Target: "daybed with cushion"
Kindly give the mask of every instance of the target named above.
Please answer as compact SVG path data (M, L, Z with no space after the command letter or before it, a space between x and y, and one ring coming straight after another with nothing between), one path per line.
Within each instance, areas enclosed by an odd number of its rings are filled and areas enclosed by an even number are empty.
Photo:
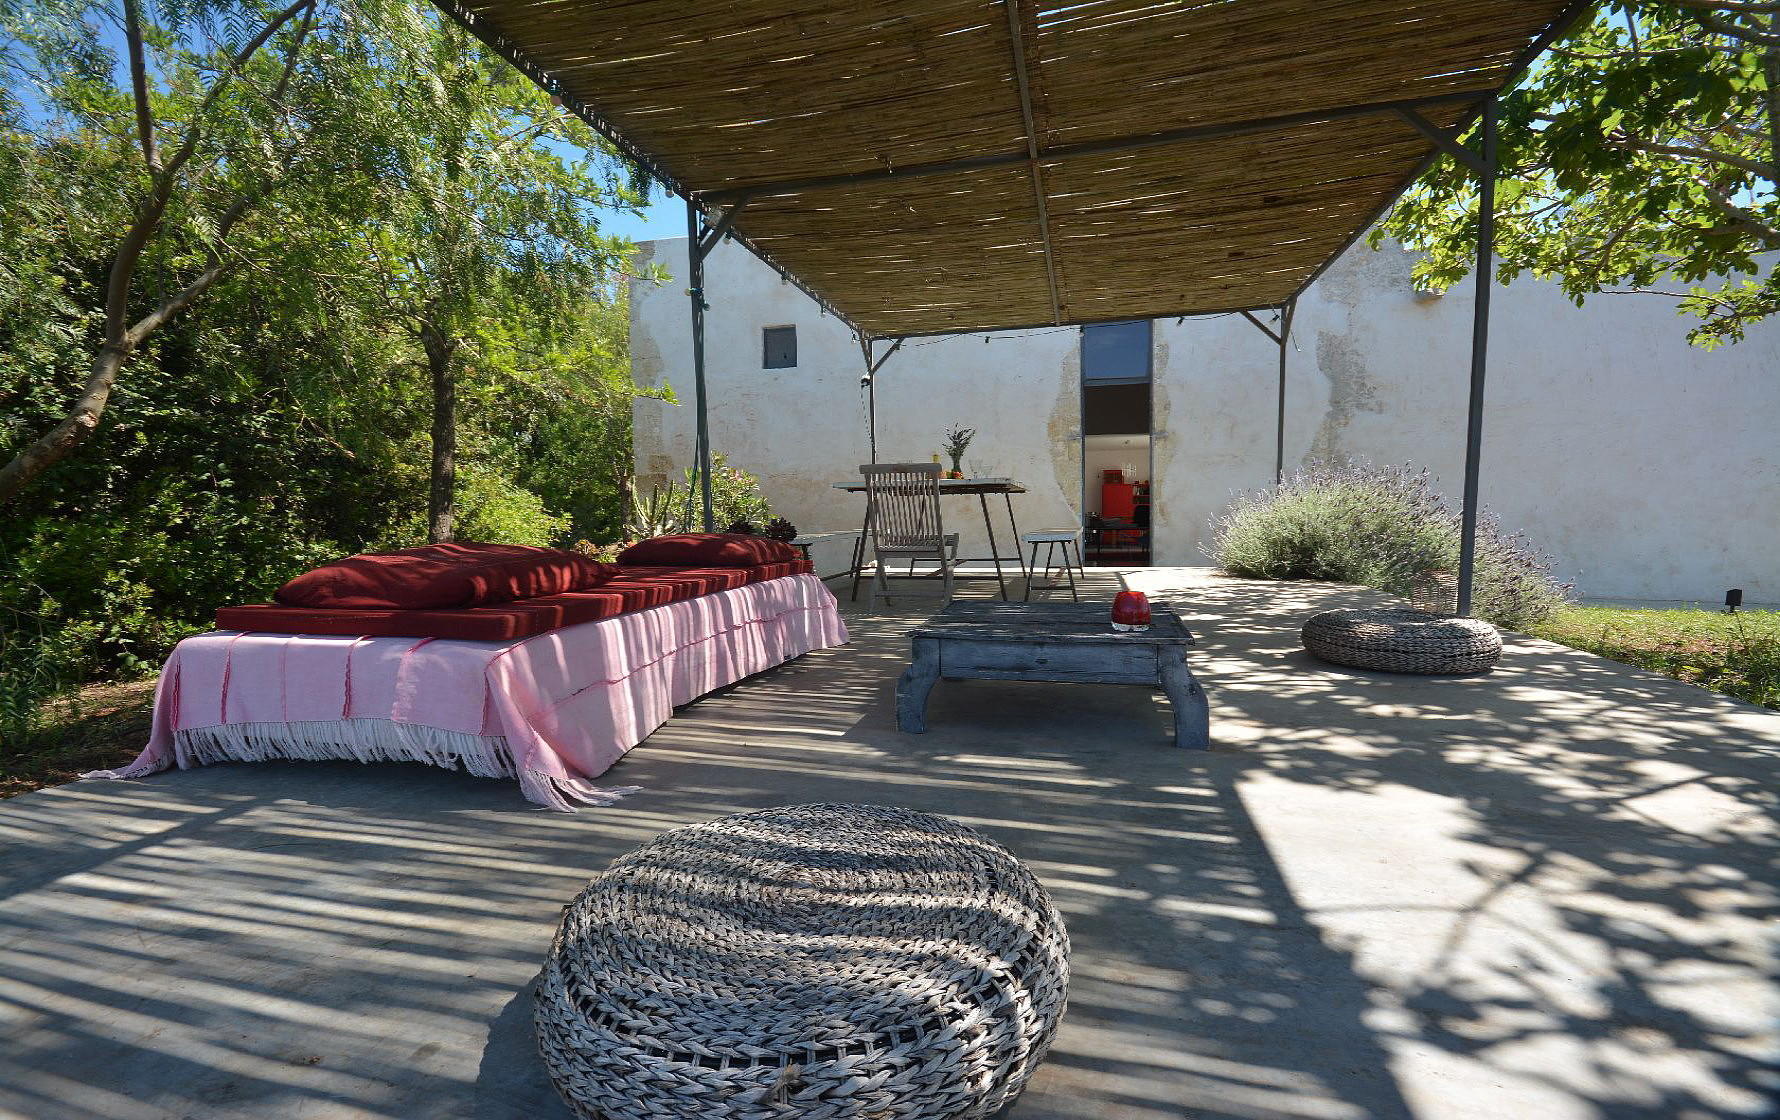
M213 762L312 759L424 762L489 777L517 777L528 800L566 812L577 802L603 804L627 791L594 787L593 780L668 719L678 705L809 652L848 641L834 598L794 548L762 538L689 534L640 542L609 565L557 550L474 544L441 545L354 557L306 573L278 590L275 603L223 608L217 614L218 630L182 641L169 658L158 684L151 743L130 766L94 777L129 778Z

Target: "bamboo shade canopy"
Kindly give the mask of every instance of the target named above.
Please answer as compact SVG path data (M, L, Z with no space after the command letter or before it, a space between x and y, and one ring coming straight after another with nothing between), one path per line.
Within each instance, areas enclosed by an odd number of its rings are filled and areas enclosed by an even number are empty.
M1401 110L1443 129L1463 125L1584 9L1573 0L1092 0L1064 4L1017 0L733 0L722 5L640 0L436 0L451 15L510 59L710 217L841 318L870 338L1186 315L1278 306L1304 288L1372 223L1440 150Z

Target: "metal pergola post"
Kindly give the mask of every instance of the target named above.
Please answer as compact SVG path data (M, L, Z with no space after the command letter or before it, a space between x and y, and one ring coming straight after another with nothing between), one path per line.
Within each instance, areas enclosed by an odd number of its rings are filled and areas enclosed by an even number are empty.
M1490 299L1493 282L1494 199L1498 167L1497 138L1497 98L1492 96L1484 103L1479 124L1479 193L1472 340L1456 611L1463 617L1472 613L1476 534L1479 505L1479 480Z
M1279 356L1277 393L1275 487L1279 487L1283 481L1286 404L1287 387L1286 383L1287 359L1291 327L1295 313L1296 296L1284 303L1281 312L1281 321L1278 336Z
M696 468L700 482L700 497L702 504L702 530L707 533L714 531L714 522L704 345L704 322L706 306L704 298L704 258L709 251L704 238L705 224L696 202L687 197L688 282L696 419Z
M1286 394L1286 380L1287 352L1297 296L1294 295L1278 308L1279 325L1276 329L1263 322L1250 310L1239 311L1241 315L1270 338L1279 347L1276 427L1275 487L1283 482Z
M888 360L902 345L904 340L900 337L893 339L888 349L881 355L874 356L876 337L861 335L859 339L866 369L862 382L867 391L868 442L871 462L877 463L875 396L875 383L877 374Z

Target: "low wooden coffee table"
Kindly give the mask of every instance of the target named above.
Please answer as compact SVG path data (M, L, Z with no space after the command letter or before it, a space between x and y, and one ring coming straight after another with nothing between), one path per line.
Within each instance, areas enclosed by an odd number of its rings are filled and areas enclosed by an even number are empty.
M1011 603L955 602L911 633L912 662L897 684L898 729L916 734L926 731L925 708L937 679L1017 680L1096 684L1138 684L1163 690L1173 704L1177 746L1209 749L1209 711L1206 696L1186 664L1186 650L1196 641L1172 610L1154 605L1151 629L1140 632L1117 632L1110 627L1110 603Z

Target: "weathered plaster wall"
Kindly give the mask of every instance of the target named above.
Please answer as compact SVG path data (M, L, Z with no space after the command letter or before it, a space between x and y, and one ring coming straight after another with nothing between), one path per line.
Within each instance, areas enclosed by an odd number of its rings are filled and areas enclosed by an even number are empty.
M859 528L864 499L832 489L833 482L858 480L858 465L869 461L862 355L850 331L741 248L725 242L707 260L706 346L712 447L759 476L773 508L807 531ZM1015 500L1021 530L1075 524L1080 475L1077 336L1072 330L984 341L981 336L910 341L881 368L877 386L879 460L927 462L940 449L944 430L955 422L979 429L964 465L1022 481L1032 492ZM639 399L634 408L640 483L645 488L692 463L695 441L684 239L645 243L641 260L663 264L676 277L663 286L635 284L631 299L633 367L640 384L672 384L681 404ZM974 499L956 498L942 508L948 531L960 532L966 554L987 554L981 509ZM794 369L761 369L761 328L796 325L799 363ZM844 568L844 550L837 546L816 557L821 571ZM1003 552L1011 556L1003 505L991 505Z
M1709 352L1686 344L1687 322L1656 296L1600 296L1577 308L1553 285L1525 278L1493 292L1481 483L1482 502L1510 529L1521 529L1556 558L1559 574L1590 596L1716 600L1728 586L1743 587L1752 600L1774 601L1780 589L1780 329L1759 328L1742 344ZM1309 293L1298 312L1288 378L1287 469L1314 457L1412 463L1430 468L1455 499L1462 479L1473 287L1469 281L1438 298L1419 297L1410 283L1411 254L1394 247L1376 253L1362 247L1347 253ZM1271 406L1262 406L1251 431L1271 449ZM1273 358L1266 340L1251 329L1264 363ZM1223 503L1205 494L1202 519Z
M1780 601L1780 329L1759 329L1743 344L1710 353L1691 348L1669 304L1652 297L1598 297L1578 310L1552 285L1526 279L1495 291L1482 486L1485 505L1554 554L1561 576L1602 597L1716 599L1727 586L1742 586L1752 600ZM1310 292L1298 310L1288 376L1287 469L1316 457L1424 464L1455 494L1462 473L1471 304L1469 283L1435 299L1412 290L1407 252L1352 249ZM805 529L856 527L861 503L828 488L867 458L860 356L849 332L742 250L726 244L710 258L708 338L714 447L762 476L774 504ZM958 421L981 429L966 461L1034 488L1017 506L1023 529L1075 523L1080 484L1077 333L1052 331L911 341L881 371L878 387L880 458L928 459L947 425ZM1156 563L1201 563L1208 519L1236 492L1272 483L1277 349L1244 319L1224 318L1157 323L1153 466ZM633 358L639 381L672 383L685 404L637 403L638 464L645 475L680 468L692 455L689 343L683 282L633 292ZM760 370L760 327L783 324L799 326L799 368ZM945 515L979 552L982 522L976 508L954 500ZM678 275L684 268L684 241L671 239L644 248Z

